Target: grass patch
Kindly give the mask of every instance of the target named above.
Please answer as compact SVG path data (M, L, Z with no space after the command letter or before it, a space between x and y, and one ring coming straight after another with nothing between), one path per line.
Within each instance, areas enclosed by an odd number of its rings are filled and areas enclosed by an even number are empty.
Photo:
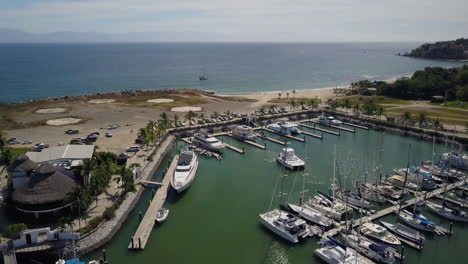
M463 102L465 101L456 100L458 101L449 101L445 103L429 103L432 105L445 107L450 108L467 109L468 109L468 102Z
M28 147L12 147L11 149L10 147L12 155L15 157L19 155L24 154L27 152L32 151L32 148Z
M346 99L350 100L351 105L360 104L366 104L370 103L381 104L386 104L405 105L409 105L413 103L411 101L392 98L384 96L373 96L353 95L355 96L350 96L342 97L338 100L343 101Z
M430 108L426 110L416 110L409 108L386 108L386 112L388 116L399 117L405 112L411 112L413 119L417 119L418 115L424 112L429 118L433 120L438 118L442 120L443 123L447 124L451 124L464 126L468 126L468 120L466 117L466 112L458 110L452 109Z

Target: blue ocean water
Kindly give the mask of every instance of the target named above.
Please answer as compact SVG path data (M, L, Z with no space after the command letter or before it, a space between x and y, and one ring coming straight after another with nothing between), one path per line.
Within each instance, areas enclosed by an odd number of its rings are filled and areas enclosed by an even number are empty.
M128 89L205 89L227 94L330 87L348 84L361 79L382 80L411 75L416 70L429 66L455 67L464 64L460 62L437 61L407 58L394 55L409 51L421 43L358 43L270 44L263 43L253 44L214 43L210 44L181 43L175 44L166 43L160 44L0 44L0 102L11 102L37 98L116 91ZM202 68L206 69L209 79L203 82L198 79Z

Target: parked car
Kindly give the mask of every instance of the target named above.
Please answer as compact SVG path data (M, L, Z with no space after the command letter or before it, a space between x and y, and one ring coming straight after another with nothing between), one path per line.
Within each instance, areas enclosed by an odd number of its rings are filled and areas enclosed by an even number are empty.
M111 125L110 125L106 128L109 130L115 129L118 128L118 125L113 124Z
M65 131L65 134L70 134L68 135L77 134L79 133L79 130L75 129L69 129Z
M81 145L83 144L83 140L80 138L75 138L71 140L70 143L71 144L77 145Z
M29 144L32 144L32 141L30 140L25 140L21 143L25 145Z
M132 147L128 147L126 151L127 152L138 152L140 150L139 146L130 146Z
M22 142L16 139L15 140L9 141L7 142L12 145L17 144L21 144Z
M105 137L111 137L114 135L110 132L106 132Z

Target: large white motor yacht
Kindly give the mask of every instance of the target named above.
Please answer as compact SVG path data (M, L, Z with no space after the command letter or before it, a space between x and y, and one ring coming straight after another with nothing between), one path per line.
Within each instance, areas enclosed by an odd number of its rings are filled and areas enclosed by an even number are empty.
M240 125L235 128L232 133L232 136L241 140L251 140L255 139L256 135L252 127L244 125Z
M294 170L304 169L305 165L305 162L294 154L294 149L290 148L283 148L283 151L279 153L276 159L278 163L279 163L283 166L289 169Z
M207 134L203 133L196 133L194 136L193 142L194 144L206 149L217 152L223 151L221 150L225 148L225 145L216 138Z
M298 243L300 239L303 239L310 236L310 231L309 227L305 221L279 209L274 210L266 213L260 214L260 221L263 225L276 234L292 243Z
M280 122L272 124L270 124L266 127L278 133L285 135L291 135L303 133L298 129L298 124L292 122L282 121Z
M190 186L194 179L198 166L198 161L197 157L195 153L191 151L184 151L178 156L177 165L174 174L171 180L171 184L172 188L176 190L179 193L184 191Z
M333 116L326 116L322 111L322 113L319 117L318 122L325 125L333 125L338 126L343 124L343 122L334 118Z

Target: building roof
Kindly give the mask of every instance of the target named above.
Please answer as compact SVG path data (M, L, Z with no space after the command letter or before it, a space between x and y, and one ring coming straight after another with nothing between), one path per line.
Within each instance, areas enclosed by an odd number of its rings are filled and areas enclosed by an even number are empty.
M40 152L27 152L26 154L29 158L31 160L35 162L43 162L56 160L63 159L91 159L94 152L95 145L67 145L65 146L53 147L44 149Z
M57 169L49 163L43 163L34 172L30 178L27 185L21 188L15 190L12 194L12 200L16 203L31 205L38 205L59 202L65 200L68 193L72 192L77 185L77 184L74 180Z
M37 167L36 163L29 159L29 157L23 154L17 156L15 160L7 167L8 172L30 172L37 168Z

